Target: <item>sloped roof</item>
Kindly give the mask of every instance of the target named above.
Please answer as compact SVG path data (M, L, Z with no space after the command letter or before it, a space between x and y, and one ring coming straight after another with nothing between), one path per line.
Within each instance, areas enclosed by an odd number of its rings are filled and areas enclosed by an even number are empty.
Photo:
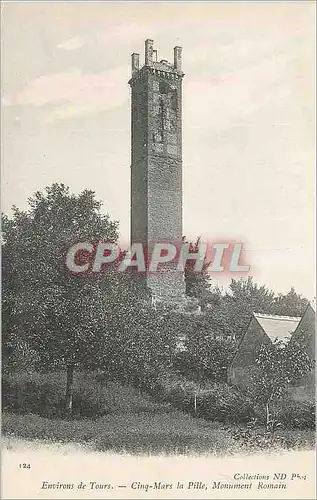
M300 317L281 316L275 315L270 315L259 313L254 313L254 316L257 320L265 332L271 340L278 339L287 339L291 337L291 335L296 329L301 319Z
M294 338L298 335L302 336L302 333L305 333L306 337L308 336L315 338L315 318L316 314L313 303L309 303L294 333Z

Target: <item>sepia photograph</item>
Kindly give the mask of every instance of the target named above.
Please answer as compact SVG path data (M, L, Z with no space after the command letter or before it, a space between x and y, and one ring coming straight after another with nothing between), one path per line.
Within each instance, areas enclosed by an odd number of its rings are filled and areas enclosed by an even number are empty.
M2 499L152 498L225 499L315 499L315 315L316 311L315 144L315 31L316 3L312 1L147 1L87 1L3 1L1 5L1 247L2 257L1 340Z

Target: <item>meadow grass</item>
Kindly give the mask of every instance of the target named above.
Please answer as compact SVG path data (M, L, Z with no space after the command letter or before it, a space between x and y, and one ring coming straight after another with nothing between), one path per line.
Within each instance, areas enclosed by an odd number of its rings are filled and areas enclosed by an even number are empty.
M3 396L2 431L10 447L16 440L23 439L34 442L41 440L47 443L76 444L96 451L139 454L193 454L230 455L243 452L248 453L286 449L313 449L315 436L313 430L298 430L286 429L270 434L261 426L250 427L244 424L227 424L195 417L174 408L169 404L161 404L136 388L113 382L99 382L95 374L76 373L74 392L74 410L72 418L66 418L61 410L65 388L65 373L56 372L47 374L19 372L4 375L2 380Z
M309 430L304 431L284 430L274 434L269 434L260 426L249 431L243 426L221 424L217 422L210 422L175 411L167 414L135 414L109 415L92 420L90 418L78 420L50 419L31 414L19 415L5 412L2 417L2 429L3 435L12 440L19 438L30 440L41 440L52 443L73 443L86 446L94 450L121 453L144 454L196 454L229 455L243 452L274 451L285 449L312 449L314 445L314 432Z

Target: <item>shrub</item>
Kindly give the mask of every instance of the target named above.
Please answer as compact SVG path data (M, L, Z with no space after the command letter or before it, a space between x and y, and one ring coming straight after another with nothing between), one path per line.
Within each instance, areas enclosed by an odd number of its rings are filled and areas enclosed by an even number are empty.
M216 420L222 422L249 422L255 415L252 402L243 394L239 392L239 390L224 383L214 383L207 381L203 384L198 384L183 377L170 375L159 380L160 392L164 391L165 395L165 400L169 402L178 409L207 420Z
M2 379L2 405L3 409L22 414L27 413L36 413L44 416L53 416L60 413L61 402L63 395L60 388L61 386L53 376L50 381L44 380L37 374L25 374L16 374L12 376L4 375Z
M186 343L187 351L181 352L176 354L173 359L173 367L176 372L182 376L186 376L190 378L198 381L203 379L215 382L226 382L227 378L227 371L232 358L236 350L236 343L229 338L215 338L209 333L210 327L205 326L198 329L189 336Z
M249 451L254 450L273 451L277 449L297 450L304 449L313 449L315 444L315 438L313 430L285 429L280 428L274 432L270 432L263 426L259 426L256 420L254 420L246 425L236 424L230 427L229 432L231 437L241 444L241 450Z
M97 381L95 374L76 373L74 384L73 407L73 417L84 417L96 418L109 414L130 413L134 414L145 413L166 413L172 411L168 404L163 405L152 401L148 395L141 394L139 390L128 386L123 386L115 382L108 383ZM64 374L59 372L46 374L40 373L18 373L9 375L5 374L2 379L2 405L4 410L20 414L33 413L44 417L55 418L61 417L64 412Z
M197 399L197 415L208 420L216 420L228 423L248 423L254 416L254 409L251 401L240 393L237 389L226 384L215 383L206 389L203 394L200 394Z
M266 412L264 406L257 402L254 403L254 410L257 424L268 427L266 428L273 432L282 428L285 429L300 429L302 430L315 429L315 405L314 401L302 400L297 400L293 399L291 394L287 393L284 396L271 403L270 408L270 425L267 425L266 418Z
M316 417L315 413L315 405L313 402L305 401L293 401L289 399L282 403L279 413L279 420L285 428L300 429L315 429L315 421Z

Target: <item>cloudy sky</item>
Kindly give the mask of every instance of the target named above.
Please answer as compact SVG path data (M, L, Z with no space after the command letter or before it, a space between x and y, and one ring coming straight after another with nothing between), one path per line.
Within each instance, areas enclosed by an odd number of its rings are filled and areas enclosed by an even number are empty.
M120 221L121 239L127 241L129 237L130 176L130 91L127 83L130 76L130 54L139 51L143 60L143 45L146 38L154 39L159 59L173 60L173 46L183 46L184 92L183 137L184 211L184 234L192 238L199 235L211 242L220 238L243 241L248 251L246 257L258 282L268 285L277 292L286 292L292 286L311 299L314 295L314 108L314 1L271 3L119 3L3 3L2 120L3 124L2 175L2 210L8 213L13 203L25 209L27 199L34 191L56 182L65 182L75 193L87 188L94 190L112 218Z

